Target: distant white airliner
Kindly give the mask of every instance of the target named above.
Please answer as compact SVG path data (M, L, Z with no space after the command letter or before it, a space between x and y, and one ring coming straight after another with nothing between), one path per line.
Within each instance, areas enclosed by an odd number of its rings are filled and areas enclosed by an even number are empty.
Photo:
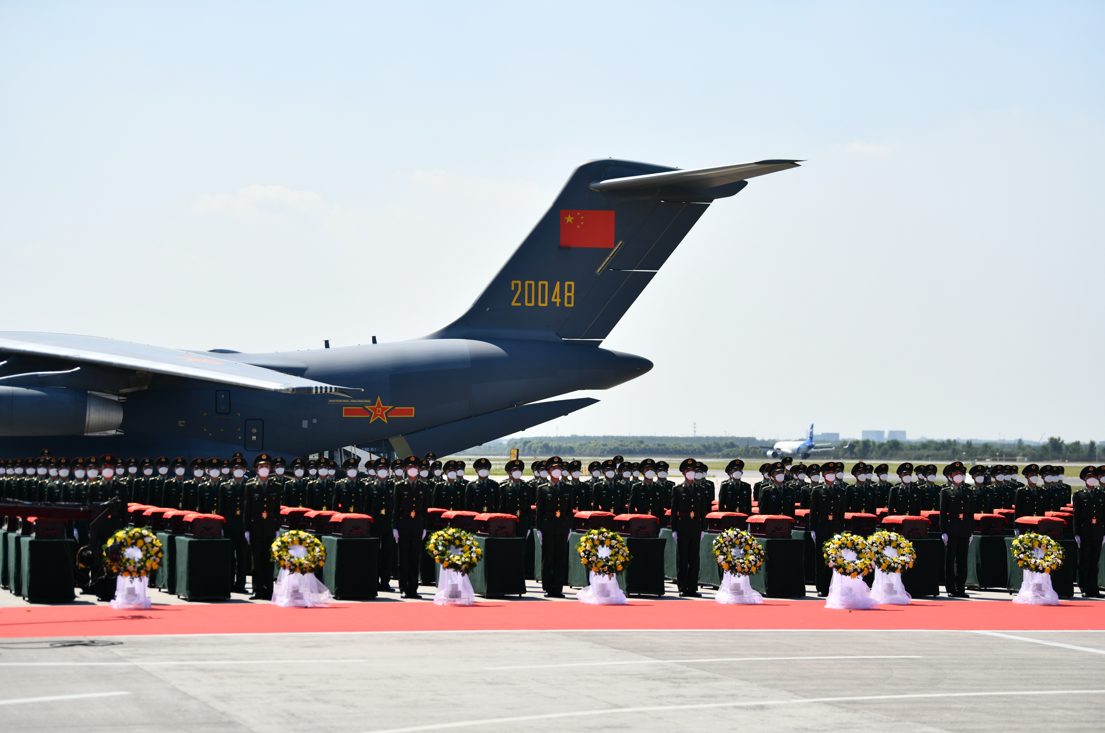
M781 441L775 443L773 447L766 450L766 456L770 458L778 458L786 456L797 457L804 459L808 458L812 453L832 451L834 447L830 444L817 444L813 442L814 425L810 424L807 439L803 441L799 440Z

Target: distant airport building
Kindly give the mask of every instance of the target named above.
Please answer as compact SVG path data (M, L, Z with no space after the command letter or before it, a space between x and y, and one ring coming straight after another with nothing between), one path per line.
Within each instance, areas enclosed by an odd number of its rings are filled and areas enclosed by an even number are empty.
M816 434L812 437L815 442L822 443L836 442L840 441L840 432L835 432L829 433L825 433Z
M863 440L869 440L875 442L885 442L885 431L881 430L864 430L860 432Z
M891 430L887 432L887 440L897 440L903 442L905 442L907 439L905 430Z

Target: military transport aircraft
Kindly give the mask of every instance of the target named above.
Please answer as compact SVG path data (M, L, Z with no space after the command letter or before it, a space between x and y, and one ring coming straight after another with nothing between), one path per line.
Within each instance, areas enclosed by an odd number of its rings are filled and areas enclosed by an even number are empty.
M399 455L454 452L554 419L595 403L593 398L550 399L580 390L608 389L649 372L653 363L642 357L600 348L602 342L714 199L737 195L751 178L796 167L800 161L778 160L691 170L609 159L587 162L574 171L553 204L467 312L437 332L412 341L341 348L259 354L178 350L95 337L0 331L0 458L34 455L44 448L65 456L101 454L225 457L236 451L304 455L346 446L389 445Z

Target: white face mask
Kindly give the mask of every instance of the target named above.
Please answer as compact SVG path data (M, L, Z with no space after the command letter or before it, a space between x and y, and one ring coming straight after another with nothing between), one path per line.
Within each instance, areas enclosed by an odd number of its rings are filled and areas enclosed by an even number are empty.
M610 480L614 478L615 474L616 473L612 470L608 470L604 472L607 479Z
M377 469L377 475L380 480L386 480L388 473L387 469Z
M1091 476L1086 478L1086 485L1091 488L1098 486L1098 479Z
M257 469L257 474L260 478L265 479L269 477L270 471L269 467L262 466Z
M347 477L351 479L355 479L358 473L357 469L351 468L346 471Z
M477 475L481 478L487 478L489 475L489 470L487 469L480 469L477 471Z
M199 479L203 477L204 473L201 469L195 469L193 472L194 478Z
M591 474L592 478L597 480L602 478L602 474L600 471L596 470L591 472Z
M810 474L810 476L809 477L812 483L818 483L820 480L820 474Z
M775 474L774 479L777 483L782 483L785 477L785 473L779 473Z
M448 471L445 475L448 481L453 481L456 479L456 472L454 471Z
M85 479L86 472L82 469L76 469L74 472L75 477L78 479Z
M645 474L646 479L650 480L650 481L654 479L655 477L655 472L651 470L646 470L644 476Z
M623 479L628 480L632 479L632 472L628 471L623 471L622 474Z
M665 480L668 476L668 472L663 470L662 470L657 473L657 475L661 480Z
M310 477L316 477L318 472L316 468L311 468L307 470Z
M844 480L844 473L843 471L839 471L837 472L836 473L836 479L839 480Z
M66 479L69 477L70 471L68 468L63 468L59 470L59 474L62 479Z
M511 477L515 480L521 480L522 476L522 471L518 470L515 470L511 472Z
M105 468L102 472L103 477L109 479L114 476L114 470L111 468Z
M980 475L976 475L974 478L974 483L978 485L982 485L984 481L984 476Z
M562 471L558 468L554 468L550 473L552 478L559 480L562 475Z
M58 472L56 468L51 467L48 471L49 475L53 478L57 478Z
M298 468L294 469L293 474L296 478L301 478L303 477L305 473L303 469L301 468Z
M127 472L132 476L136 475L137 471L137 467L135 466L130 466L132 467L128 467Z
M221 472L217 469L209 470L209 475L212 480L216 480L221 477Z
M426 478L429 476L429 472L427 469L423 469L419 471L419 474L421 478Z
M183 467L176 467L174 470L175 475L178 477L182 477L185 473L185 468Z
M690 471L687 471L684 476L686 481L689 482L693 482L695 479L695 473Z
M234 478L239 479L243 478L245 474L244 470L239 468L233 470L233 474Z
M697 480L701 480L705 477L705 473L701 472L696 472L695 475L695 479Z
M571 477L575 480L579 480L581 473L578 471L572 471L571 473Z
M457 475L458 479L464 477L465 475L465 468L462 467L457 469Z
M166 466L161 466L159 467L158 467L157 471L160 476L164 476L167 475L168 471L168 467Z
M147 477L149 477L153 475L153 469L149 467L143 469L143 475Z
M738 481L743 477L743 471L739 470L734 470L731 475L734 481Z
M1030 475L1028 478L1029 483L1033 485L1035 485L1038 481L1038 476L1034 475Z
M15 475L20 476L22 476L25 470L21 467L15 469Z
M286 468L283 466L277 466L274 470L277 476L282 476L285 474Z
M955 474L952 479L955 484L962 484L964 480L964 476L961 474Z
M836 478L836 473L831 472L825 474L824 478L825 478L826 483L831 484L835 482Z
M38 467L36 471L38 476L45 476L47 473L47 469L44 467Z
M800 472L799 477L802 481L806 481L808 477L806 473L801 473Z
M224 467L220 469L220 474L224 476L225 476L229 475L230 471L229 467Z
M902 483L907 484L911 483L914 477L910 474L902 474L901 479Z
M934 483L936 479L936 475L931 473L927 475L927 479L930 483Z
M419 469L412 467L407 470L407 475L409 479L414 480L418 478L419 474Z
M434 473L435 478L440 478L442 475L442 470L440 469L436 469L435 468Z
M543 469L540 471L540 475L542 479L548 479L549 477L549 473L547 470Z

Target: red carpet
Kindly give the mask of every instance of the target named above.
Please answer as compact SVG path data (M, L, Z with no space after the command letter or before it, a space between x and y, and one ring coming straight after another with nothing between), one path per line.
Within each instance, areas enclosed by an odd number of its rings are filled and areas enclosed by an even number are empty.
M268 605L226 604L157 606L148 611L119 611L106 607L68 606L0 609L0 638L83 637L177 634L343 632L454 630L749 629L911 630L1105 630L1105 604L1071 601L1056 607L1023 606L1004 601L919 601L908 607L885 606L874 610L853 612L824 609L822 602L769 600L761 606L725 606L711 602L633 601L626 607L595 607L574 602L512 601L479 601L475 607L438 607L427 601L423 603L384 602L336 605L321 609L287 609Z

